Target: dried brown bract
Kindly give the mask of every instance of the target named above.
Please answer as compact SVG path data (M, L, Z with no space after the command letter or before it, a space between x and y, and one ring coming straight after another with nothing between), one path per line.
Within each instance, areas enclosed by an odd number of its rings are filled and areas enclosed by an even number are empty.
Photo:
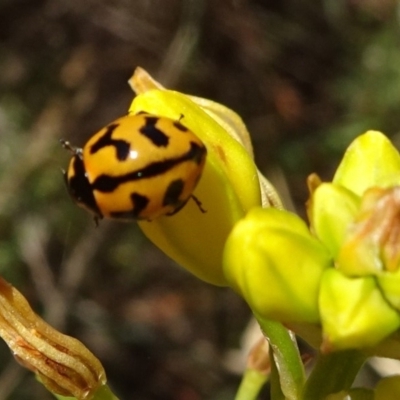
M18 361L25 367L33 371L47 388L54 393L66 396L73 396L78 399L90 399L97 389L106 383L105 372L99 360L78 340L60 333L45 322L37 315L33 311L21 293L0 277L0 336L4 339Z

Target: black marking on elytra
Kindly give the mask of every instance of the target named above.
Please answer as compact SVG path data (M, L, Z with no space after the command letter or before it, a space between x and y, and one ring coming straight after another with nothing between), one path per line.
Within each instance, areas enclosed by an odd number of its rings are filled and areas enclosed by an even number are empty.
M187 126L186 128L183 124L181 124L180 120L178 121L174 121L173 123L174 127L183 132L187 132L188 130Z
M124 161L128 158L130 150L130 145L127 141L120 139L113 139L112 135L115 129L120 125L116 123L115 124L111 124L106 127L106 132L99 138L97 142L92 145L90 149L90 154L94 154L101 149L108 146L113 146L115 147L117 159L120 161Z
M103 192L112 192L120 185L129 182L154 177L163 174L177 165L186 161L193 161L199 165L201 161L204 157L206 152L206 148L195 143L191 142L188 152L179 157L152 163L139 170L128 173L124 175L117 176L101 175L91 184L92 190L97 190Z
M191 146L191 148L189 152L188 153L188 157L198 164L200 164L203 160L207 153L207 150L205 146L200 146L194 142L190 142Z
M83 161L79 156L73 156L73 168L75 173L72 177L68 179L66 172L64 176L70 196L79 204L84 206L91 211L100 219L102 218L102 214L95 200L91 186L87 178L85 169Z
M146 122L144 126L138 130L139 132L149 139L155 146L160 147L167 147L169 143L169 137L163 132L155 126L160 118L152 116L145 117Z
M181 200L179 199L183 191L185 185L183 180L182 179L178 179L173 181L168 185L166 192L165 192L162 204L164 206L172 205L173 206L178 205Z
M119 219L140 219L140 215L142 211L146 208L149 202L149 201L148 197L139 194L135 192L130 194L131 201L133 206L131 210L127 211L116 212L112 212L110 213L111 217Z

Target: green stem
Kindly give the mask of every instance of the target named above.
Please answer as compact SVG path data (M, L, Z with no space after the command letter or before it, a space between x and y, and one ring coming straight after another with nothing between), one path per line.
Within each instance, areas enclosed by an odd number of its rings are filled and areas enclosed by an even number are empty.
M91 398L91 400L118 400L118 398L112 393L110 389L107 385L104 385L99 388L98 389ZM76 397L67 397L55 394L55 397L59 400L78 400L74 398Z
M268 376L265 375L256 370L250 369L245 371L242 380L235 398L235 400L255 400L263 386L268 380Z
M312 400L319 400L323 399L329 394L338 392L342 390L346 390L350 388L359 370L366 360L367 356L356 350L348 350L344 351L336 352L325 355L319 355L316 363L311 374L308 379L304 389L303 399Z
M279 372L279 379L282 392L287 400L299 400L303 389L305 378L304 368L296 342L295 335L285 328L281 323L258 318L258 321L262 330L268 339L273 353L274 361Z
M273 400L285 400L285 397L282 391L279 374L277 367L274 361L274 359L272 356L271 361L271 366L270 387L270 398Z
M99 388L93 397L92 400L118 400L118 399L112 392L108 386L109 385L103 385L103 386Z

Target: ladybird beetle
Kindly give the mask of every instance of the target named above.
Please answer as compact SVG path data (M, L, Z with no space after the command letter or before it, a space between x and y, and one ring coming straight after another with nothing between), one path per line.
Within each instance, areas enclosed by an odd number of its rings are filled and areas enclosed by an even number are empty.
M143 113L122 117L109 124L91 137L82 149L72 147L67 141L61 140L62 145L73 152L73 156L64 175L70 195L78 205L93 213L96 221L104 217L123 220L152 220L163 215L172 215L179 211L192 196L202 212L201 204L192 194L201 176L205 162L207 150L199 138L181 123L181 119L175 120Z

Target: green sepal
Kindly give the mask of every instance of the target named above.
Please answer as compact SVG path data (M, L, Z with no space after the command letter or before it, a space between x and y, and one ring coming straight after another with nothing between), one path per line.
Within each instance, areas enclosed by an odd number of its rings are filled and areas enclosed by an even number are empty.
M378 284L382 291L387 301L395 308L400 311L400 269L395 272L382 272L378 277L377 275L377 280Z
M360 198L352 192L344 187L327 183L323 183L317 188L312 197L311 208L311 213L312 227L316 235L331 252L332 257L336 257L345 238L348 227L353 220L358 211L360 204Z
M329 269L324 272L321 284L319 300L324 339L322 348L326 351L355 348L362 348L375 345L398 328L400 324L399 314L386 302L373 277L351 278L334 269Z

